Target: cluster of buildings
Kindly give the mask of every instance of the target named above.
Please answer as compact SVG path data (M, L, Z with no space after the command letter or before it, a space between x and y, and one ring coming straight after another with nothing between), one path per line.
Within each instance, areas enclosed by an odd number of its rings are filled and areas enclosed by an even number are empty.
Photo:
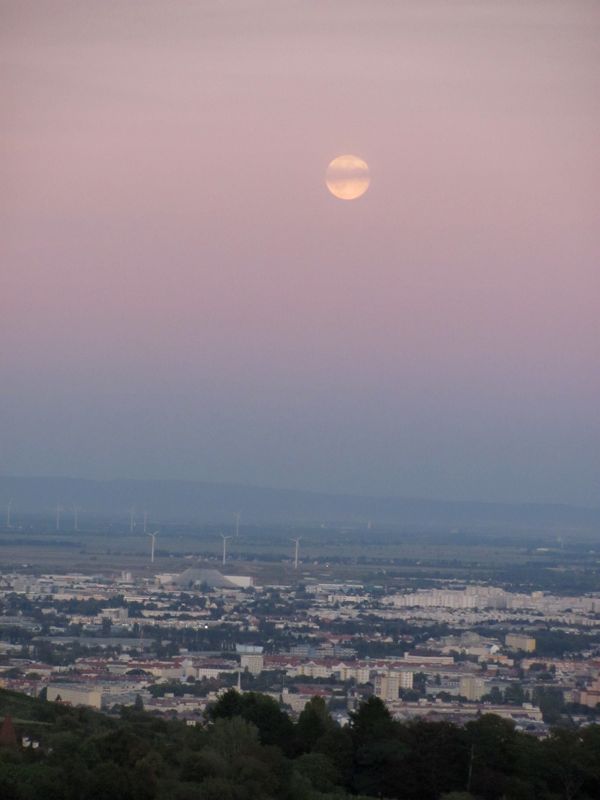
M138 703L157 714L178 715L192 722L200 721L207 705L230 686L269 693L296 714L315 693L325 698L342 722L361 699L373 694L381 698L397 718L423 717L461 722L488 711L513 719L523 728L543 734L546 728L537 699L548 690L575 707L574 717L584 723L600 706L600 650L591 646L568 657L538 655L536 633L541 627L590 634L600 615L600 596L560 597L538 592L526 596L490 586L445 587L396 595L357 583L309 583L303 586L255 586L251 577L224 575L213 569L191 568L183 572L137 579L127 571L113 578L87 575L3 575L0 579L0 685L35 695L44 694L48 700L109 710ZM484 635L472 631L478 625L489 630L492 621L498 634ZM390 633L390 623L400 623L412 633ZM196 633L193 643L181 644L181 634ZM442 623L448 631L443 635L427 636L427 630L439 630Z
M465 620L521 620L524 624L535 623L542 616L545 620L560 624L594 627L600 614L600 595L574 596L559 596L537 591L528 594L508 591L499 587L474 585L463 588L437 588L391 595L385 599L386 604L396 609L402 609L420 618L429 615L439 621L451 621L461 617Z

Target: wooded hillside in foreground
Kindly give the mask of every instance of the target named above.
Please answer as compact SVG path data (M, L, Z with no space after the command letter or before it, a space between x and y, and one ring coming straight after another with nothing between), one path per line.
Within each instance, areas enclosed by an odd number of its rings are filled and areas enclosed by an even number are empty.
M557 729L544 741L516 731L512 723L487 714L461 728L445 722L395 723L380 700L371 697L352 714L350 726L342 728L331 719L322 700L314 697L296 723L269 696L228 691L211 710L207 726L189 726L179 721L168 721L128 707L118 718L79 708L72 708L0 690L0 722L8 714L13 721L4 726L4 741L0 746L0 799L5 800L342 800L360 797L405 800L461 800L473 797L488 800L592 800L600 798L600 726L593 725L581 730ZM20 745L23 735L40 743L36 749ZM20 744L10 743L12 727Z

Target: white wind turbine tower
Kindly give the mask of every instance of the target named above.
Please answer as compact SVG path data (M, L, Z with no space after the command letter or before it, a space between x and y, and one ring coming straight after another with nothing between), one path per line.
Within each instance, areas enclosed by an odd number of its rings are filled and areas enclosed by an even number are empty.
M301 538L292 538L291 541L295 543L294 564L294 569L298 569L299 557L299 544L301 540Z
M60 530L61 519L61 515L62 507L58 501L55 508L55 527L56 531Z
M151 538L151 563L154 563L155 555L155 544L159 531L155 531L155 532L146 534Z
M223 567L226 563L227 553L227 540L233 537L222 534L220 534L223 541L222 566L223 564Z
M11 528L11 516L12 498L8 500L6 511L6 526L7 528Z
M136 511L135 506L131 506L130 511L129 509L130 525L130 533L133 533L135 526L136 522L135 517L135 513Z
M234 514L235 520L235 538L239 538L239 528L240 524L241 512L237 512Z
M81 508L77 506L73 506L72 510L73 512L73 527L74 531L78 531L79 529L79 513L81 510Z

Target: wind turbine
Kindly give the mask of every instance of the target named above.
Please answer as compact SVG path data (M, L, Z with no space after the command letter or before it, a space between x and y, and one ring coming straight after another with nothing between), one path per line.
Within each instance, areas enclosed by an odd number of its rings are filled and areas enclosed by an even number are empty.
M155 553L155 544L159 531L154 531L156 532L145 534L151 538L151 563L154 563Z
M9 528L11 527L11 514L12 498L8 500L6 511L6 527Z
M223 543L222 565L226 565L227 550L227 540L233 537L222 534L220 534L223 541Z
M129 509L130 525L130 533L133 533L135 526L136 523L135 518L135 506L131 506L130 511Z
M295 543L294 565L294 569L298 569L299 553L299 544L301 540L301 538L292 538L291 541Z
M239 538L239 529L241 514L241 512L237 512L234 514L235 522L235 538Z
M144 509L143 516L143 533L147 533L148 512L149 511L145 510Z
M55 527L56 531L60 530L61 515L62 507L58 501L55 508Z
M76 532L77 531L79 530L78 523L79 516L79 512L81 508L77 506L73 506L72 510L73 512L73 528Z

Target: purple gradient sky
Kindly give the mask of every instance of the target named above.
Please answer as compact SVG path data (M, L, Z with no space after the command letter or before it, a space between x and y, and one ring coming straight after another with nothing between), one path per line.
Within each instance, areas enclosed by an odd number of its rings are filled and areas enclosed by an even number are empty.
M600 6L596 1L449 0L185 1L0 0L3 99L0 315L0 473L189 478L363 493L478 499L565 501L598 505L600 495L600 322L599 233ZM357 202L337 202L324 188L324 171L331 157L353 151L371 164L371 189Z

